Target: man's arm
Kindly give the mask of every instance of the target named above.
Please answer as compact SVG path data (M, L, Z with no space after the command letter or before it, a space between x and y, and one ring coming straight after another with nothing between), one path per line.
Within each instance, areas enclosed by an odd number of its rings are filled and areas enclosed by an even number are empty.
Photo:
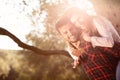
M76 66L79 65L79 61L80 51L76 49L75 49L71 46L70 45L68 42L68 51L71 56L72 57L74 61L73 64L73 68L74 68L78 67Z

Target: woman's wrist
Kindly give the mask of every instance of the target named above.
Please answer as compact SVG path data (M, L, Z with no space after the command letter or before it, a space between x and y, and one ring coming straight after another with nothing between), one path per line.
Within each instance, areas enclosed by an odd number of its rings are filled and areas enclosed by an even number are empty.
M90 36L87 34L86 33L83 37L85 41L90 42L91 42L91 36Z

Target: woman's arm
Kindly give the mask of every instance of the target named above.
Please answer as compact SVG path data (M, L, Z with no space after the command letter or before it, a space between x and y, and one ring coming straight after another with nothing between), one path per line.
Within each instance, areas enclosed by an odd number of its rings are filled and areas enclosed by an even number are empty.
M112 35L112 34L109 30L109 25L106 23L105 23L103 19L99 19L101 18L99 17L95 19L94 18L93 23L97 30L100 35L100 37L96 36L91 36L90 40L94 48L96 46L109 47L113 47L114 43L114 41Z

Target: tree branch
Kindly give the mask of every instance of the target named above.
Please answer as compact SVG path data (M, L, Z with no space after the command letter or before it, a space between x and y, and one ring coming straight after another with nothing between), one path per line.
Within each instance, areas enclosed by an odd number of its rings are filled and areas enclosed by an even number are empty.
M42 50L38 48L24 43L14 35L5 29L1 27L0 28L0 35L5 35L9 37L15 42L17 43L19 47L30 50L36 53L36 54L48 56L51 55L64 55L70 57L67 51L63 50Z

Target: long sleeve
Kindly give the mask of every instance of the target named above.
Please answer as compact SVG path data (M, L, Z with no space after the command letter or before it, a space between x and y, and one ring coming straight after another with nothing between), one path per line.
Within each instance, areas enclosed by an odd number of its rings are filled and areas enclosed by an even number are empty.
M74 60L78 60L80 56L81 56L84 51L82 48L77 49L79 48L77 48L72 44L68 42L68 44L67 42L68 48L67 49L70 55Z
M98 46L109 47L113 47L114 43L114 40L112 36L112 33L109 28L109 24L105 23L105 21L99 17L97 19L96 17L93 21L93 23L97 30L100 35L100 37L94 36L91 37L91 42L93 46L93 47Z
M79 59L78 58L78 56L74 54L73 55L73 51L75 51L75 49L71 47L69 46L71 45L68 45L68 49L67 50L72 58L75 60Z
M104 20L105 24L107 24L107 26L109 30L112 34L112 36L115 42L120 42L120 37L117 31L110 21L104 17L101 16L101 19Z
M70 55L73 59L74 60L78 60L76 59L80 58L72 54L72 52L68 47L68 51Z

